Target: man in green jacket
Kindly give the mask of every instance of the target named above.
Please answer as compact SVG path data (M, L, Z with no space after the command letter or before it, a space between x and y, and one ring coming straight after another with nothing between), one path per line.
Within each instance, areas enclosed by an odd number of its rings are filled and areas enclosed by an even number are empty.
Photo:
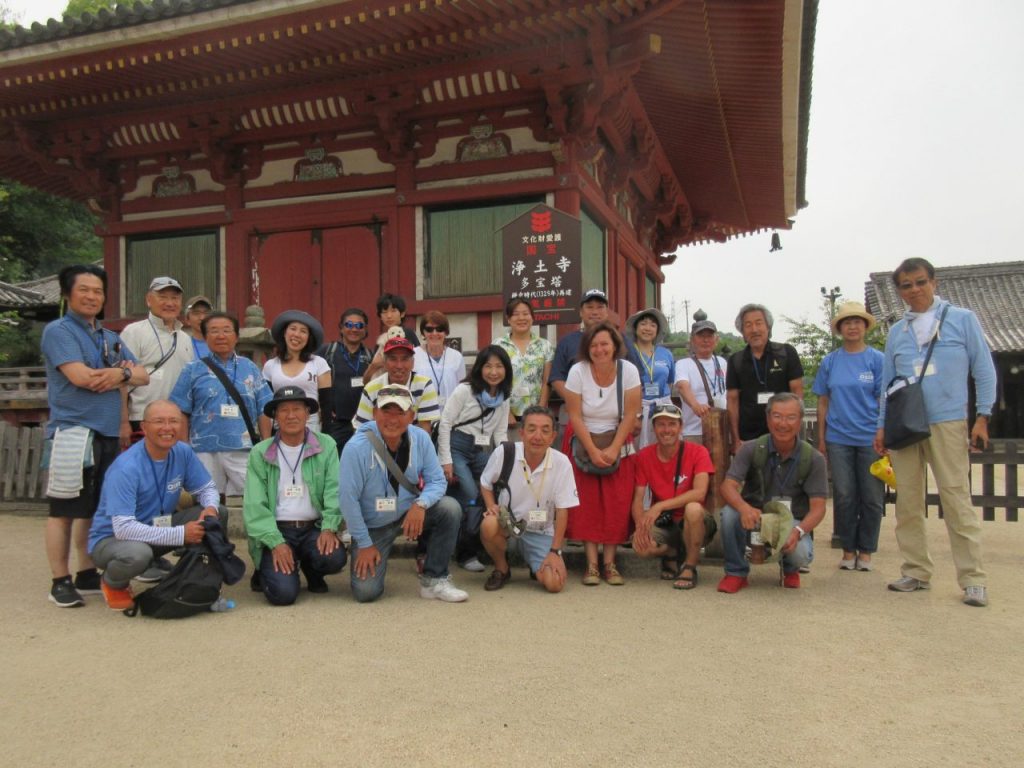
M328 435L306 429L309 415L317 412L318 402L293 385L279 389L264 409L264 415L278 422L277 436L259 443L250 451L245 485L243 513L255 572L252 583L253 591L262 591L271 605L289 605L295 602L300 588L299 569L304 574L309 592L320 593L329 591L324 576L340 572L346 563L346 552L337 534L341 519L338 498L339 458L334 440Z

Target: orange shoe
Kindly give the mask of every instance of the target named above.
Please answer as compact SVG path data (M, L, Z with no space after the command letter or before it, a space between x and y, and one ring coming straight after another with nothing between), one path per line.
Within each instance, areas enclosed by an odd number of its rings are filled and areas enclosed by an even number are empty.
M783 573L782 580L782 586L785 588L796 589L800 588L800 574L798 570L791 573Z
M748 586L749 583L747 578L734 575L725 575L720 581L717 588L718 592L733 594Z
M109 585L105 580L101 580L101 587L104 598L109 608L113 610L123 611L134 606L134 597L130 587L122 588L115 588Z

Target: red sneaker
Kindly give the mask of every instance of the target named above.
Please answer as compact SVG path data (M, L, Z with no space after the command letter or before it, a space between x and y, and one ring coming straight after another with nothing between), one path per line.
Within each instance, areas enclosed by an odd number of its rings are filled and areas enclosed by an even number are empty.
M107 604L110 609L122 611L132 607L134 604L133 594L130 587L120 589L109 586L105 580L101 580L101 587L104 598Z
M725 575L718 584L717 590L720 592L733 594L748 586L749 582L747 578L734 575Z
M785 588L796 589L800 588L800 574L798 570L791 573L784 573L782 579L782 586Z

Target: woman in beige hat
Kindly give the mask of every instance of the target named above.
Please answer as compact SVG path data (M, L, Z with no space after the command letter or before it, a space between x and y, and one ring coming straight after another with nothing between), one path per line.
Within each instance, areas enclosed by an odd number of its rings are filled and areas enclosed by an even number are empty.
M836 532L844 549L839 569L871 571L871 555L876 551L884 505L884 485L870 473L870 465L879 458L872 445L877 423L884 354L866 344L866 334L875 326L875 319L860 302L849 301L840 305L832 323L832 332L842 338L842 346L823 359L812 389L818 397L819 450L827 455L833 482L833 510Z

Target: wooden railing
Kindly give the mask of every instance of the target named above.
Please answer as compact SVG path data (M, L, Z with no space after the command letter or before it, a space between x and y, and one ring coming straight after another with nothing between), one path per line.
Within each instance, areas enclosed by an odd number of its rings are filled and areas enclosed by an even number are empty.
M6 501L16 499L42 499L45 493L46 473L39 468L43 444L43 427L15 427L0 420L0 499Z
M0 368L0 400L46 400L47 385L44 367L29 367L25 368Z

